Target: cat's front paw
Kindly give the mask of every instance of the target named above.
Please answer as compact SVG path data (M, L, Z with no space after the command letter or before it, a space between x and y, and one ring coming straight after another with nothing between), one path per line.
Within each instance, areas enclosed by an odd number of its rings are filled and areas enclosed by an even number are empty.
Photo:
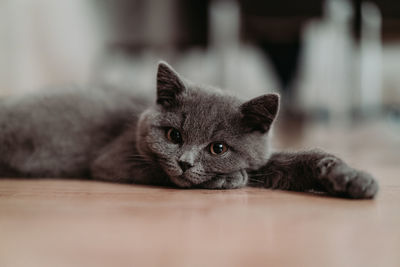
M370 174L353 169L346 164L334 158L324 158L318 165L320 174L319 179L321 184L326 191L332 195L341 196L358 199L367 198L373 198L376 194L378 190L378 185L375 179Z
M236 172L228 174L219 174L214 178L213 179L202 184L201 183L201 188L214 189L231 189L244 187L247 184L248 178L247 172L245 170L241 170Z

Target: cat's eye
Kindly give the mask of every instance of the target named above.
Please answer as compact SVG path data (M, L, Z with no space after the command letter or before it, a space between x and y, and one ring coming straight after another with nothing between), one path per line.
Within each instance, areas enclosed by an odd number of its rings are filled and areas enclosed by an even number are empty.
M181 134L177 129L173 128L168 128L166 132L166 135L167 139L173 143L177 144L181 144L182 142L182 138Z
M220 155L225 153L228 149L227 145L221 142L215 142L210 144L210 153L214 155Z

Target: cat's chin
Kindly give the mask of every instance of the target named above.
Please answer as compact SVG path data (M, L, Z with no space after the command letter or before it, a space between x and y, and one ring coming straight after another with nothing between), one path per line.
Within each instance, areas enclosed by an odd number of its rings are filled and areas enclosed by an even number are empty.
M170 178L171 182L175 184L177 186L183 188L189 188L193 186L193 183L182 176L176 177L178 176L170 176Z

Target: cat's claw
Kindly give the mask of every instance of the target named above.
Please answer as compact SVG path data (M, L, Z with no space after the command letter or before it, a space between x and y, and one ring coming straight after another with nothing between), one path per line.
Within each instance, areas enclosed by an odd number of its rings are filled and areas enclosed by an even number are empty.
M378 190L378 184L374 178L368 173L356 170L344 163L331 158L322 159L319 165L320 175L320 180L321 184L328 193L335 195L358 199L369 198L373 198L376 194Z

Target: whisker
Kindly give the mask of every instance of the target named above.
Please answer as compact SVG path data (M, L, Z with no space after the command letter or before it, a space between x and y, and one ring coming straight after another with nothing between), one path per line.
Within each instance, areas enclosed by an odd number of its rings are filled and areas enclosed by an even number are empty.
M249 178L249 181L254 182L258 182L263 183L266 181L258 179Z
M147 158L142 155L133 154L129 154L125 157L131 158L140 159L148 160L148 158Z
M266 172L262 173L257 173L255 174L249 173L249 176L254 177L260 177L273 175L276 173L272 172Z
M146 159L132 158L125 158L130 161L144 162L148 162L149 163L153 161L151 161Z
M129 154L128 157L137 158L145 158L145 157L141 155L137 155Z

